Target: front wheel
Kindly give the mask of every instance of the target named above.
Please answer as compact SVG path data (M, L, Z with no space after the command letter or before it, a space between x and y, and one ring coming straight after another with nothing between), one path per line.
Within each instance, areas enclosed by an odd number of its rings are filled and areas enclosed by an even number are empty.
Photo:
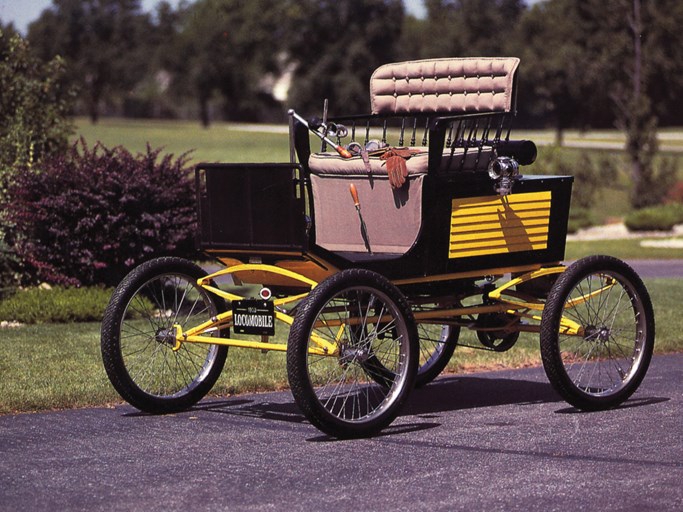
M290 386L296 402L309 421L325 433L340 438L370 436L392 422L413 386L418 364L417 333L411 310L401 292L379 274L361 269L350 269L331 276L313 290L299 308L290 332L287 355L287 367Z
M653 352L655 329L654 314L650 297L642 281L632 268L618 259L606 256L591 256L577 261L566 269L559 277L550 292L543 312L540 330L541 353L544 367L550 382L565 400L579 409L598 410L618 406L635 392L645 375Z
M199 267L185 259L165 257L152 260L142 264L129 273L115 290L103 318L101 334L101 349L105 369L113 386L125 400L142 411L153 413L164 413L184 410L199 401L214 385L222 370L227 356L227 347L208 344L182 343L177 347L174 325L179 325L185 330L208 321L226 309L223 300L210 294L197 284L197 280L207 274Z

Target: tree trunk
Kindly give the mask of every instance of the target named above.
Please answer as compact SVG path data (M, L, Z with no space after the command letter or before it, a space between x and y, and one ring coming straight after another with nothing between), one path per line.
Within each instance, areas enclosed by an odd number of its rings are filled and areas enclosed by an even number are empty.
M638 139L645 138L640 136L644 127L640 126L641 122L640 104L642 89L641 85L642 81L642 45L641 41L642 27L641 7L640 0L633 0L633 17L630 22L634 42L632 88L632 107L636 112L630 112L632 126L627 135L627 152L631 159L631 176L633 183L633 188L637 194L640 188L640 183L645 170L643 164L641 157L641 152L639 147L643 141Z
M208 96L200 94L199 98L200 120L203 128L208 128L210 124L209 105Z

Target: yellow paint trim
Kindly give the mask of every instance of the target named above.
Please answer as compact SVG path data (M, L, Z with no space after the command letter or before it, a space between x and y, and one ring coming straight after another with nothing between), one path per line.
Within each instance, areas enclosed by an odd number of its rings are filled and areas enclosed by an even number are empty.
M319 283L303 275L274 265L260 264L239 264L221 270L198 280L199 286L204 286L206 282L221 276L243 271L256 271L269 272L278 275L284 276L289 278L306 284L314 288Z
M455 273L434 275L395 280L391 282L398 286L416 284L428 282L435 282L448 281L469 278L482 278L486 276L501 276L508 273L516 273L532 271L542 268L542 264L531 264L529 265L506 267L500 267Z
M540 311L544 310L544 303L540 302L518 301L507 297L503 298L502 294L509 289L515 286L537 278L549 275L563 273L566 267L562 266L557 266L553 267L547 267L539 269L510 280L492 291L488 295L489 299L496 300L507 305Z
M613 279L612 282L607 282L603 287L588 294L583 295L567 301L563 309L570 309L575 307L586 302L591 299L599 295L615 286L615 282Z
M212 344L232 347L247 348L269 351L279 351L283 352L287 350L287 344L277 343L262 342L230 338L206 336L204 334L209 330L216 329L213 327L202 330L196 328L183 332L179 325L175 325L176 335L176 344L173 349L178 350L183 343L191 343ZM308 353L319 355L338 355L338 345L330 343L316 335L312 335L311 339L318 347L309 347ZM291 325L293 318L278 312L275 313L277 319ZM190 334L193 330L196 334Z
M455 198L452 202L451 228L449 244L449 259L547 249L548 240L551 197L550 190L509 195L504 197L492 196L469 198Z
M188 336L183 342L191 343L210 344L242 348L259 349L259 350L287 352L287 344L259 342L243 340L239 340L230 338L220 338L195 335L197 336ZM310 354L321 355L336 355L320 348L310 347L308 351Z

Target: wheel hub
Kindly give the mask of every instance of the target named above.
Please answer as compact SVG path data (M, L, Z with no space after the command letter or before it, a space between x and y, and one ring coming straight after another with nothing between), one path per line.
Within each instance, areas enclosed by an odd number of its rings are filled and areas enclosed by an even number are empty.
M589 325L585 329L584 339L591 341L596 341L605 342L609 341L611 333L611 329L605 326L600 326L600 327Z
M340 350L339 364L344 365L349 364L353 362L358 362L362 363L367 361L371 355L369 350L366 348L350 346L346 344L343 344Z
M162 344L166 344L171 346L175 346L176 342L176 334L174 328L161 328L157 330L155 335L155 339L158 343Z

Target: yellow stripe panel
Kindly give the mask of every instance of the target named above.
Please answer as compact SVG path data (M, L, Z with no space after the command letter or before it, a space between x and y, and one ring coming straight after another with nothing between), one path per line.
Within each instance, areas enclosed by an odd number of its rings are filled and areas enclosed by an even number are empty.
M462 243L458 244L458 250L481 249L494 249L508 247L521 247L525 246L529 247L535 244L547 243L547 235L539 235L541 236L527 237L520 236L518 237L512 237L505 239L501 239L497 241L486 241ZM513 251L505 251L508 252L515 252Z
M498 210L499 205L495 205L491 206L483 206L459 207L458 210L454 210L452 216L454 218L464 218L476 215L487 214L500 211ZM545 202L526 202L510 204L510 207L518 214L523 211L544 211L550 209L550 201Z
M515 204L533 201L545 200L550 201L550 191L540 191L542 192L537 192L518 194L514 194L503 197L499 196L484 196L461 198L453 199L453 204L457 203L461 208L483 206L498 207L501 203L503 201L508 204Z
M501 212L498 213L482 214L463 217L452 216L451 221L451 225L466 226L469 224L481 225L483 223L493 223L498 226L500 226L501 221L505 218ZM532 219L539 219L548 220L548 210L536 210L515 212L514 215L517 219L531 220ZM510 221L514 219L507 219Z
M509 195L504 197L492 196L469 198L460 198L452 200L452 209L449 258L458 258L546 249L547 245L551 198L551 191L543 191Z
M495 244L514 243L513 240L520 240L520 244L522 240L540 241L547 240L548 231L547 228L537 228L525 230L523 228L506 231L506 233L500 232L488 234L483 233L479 235L475 234L457 235L451 238L452 242L457 243L463 247L475 243L481 246Z
M474 256L480 256L510 253L531 250L542 250L547 248L547 243L542 243L529 246L525 244L523 247L508 246L500 248L494 248L483 250L461 251L454 255L451 253L451 258L462 258Z

